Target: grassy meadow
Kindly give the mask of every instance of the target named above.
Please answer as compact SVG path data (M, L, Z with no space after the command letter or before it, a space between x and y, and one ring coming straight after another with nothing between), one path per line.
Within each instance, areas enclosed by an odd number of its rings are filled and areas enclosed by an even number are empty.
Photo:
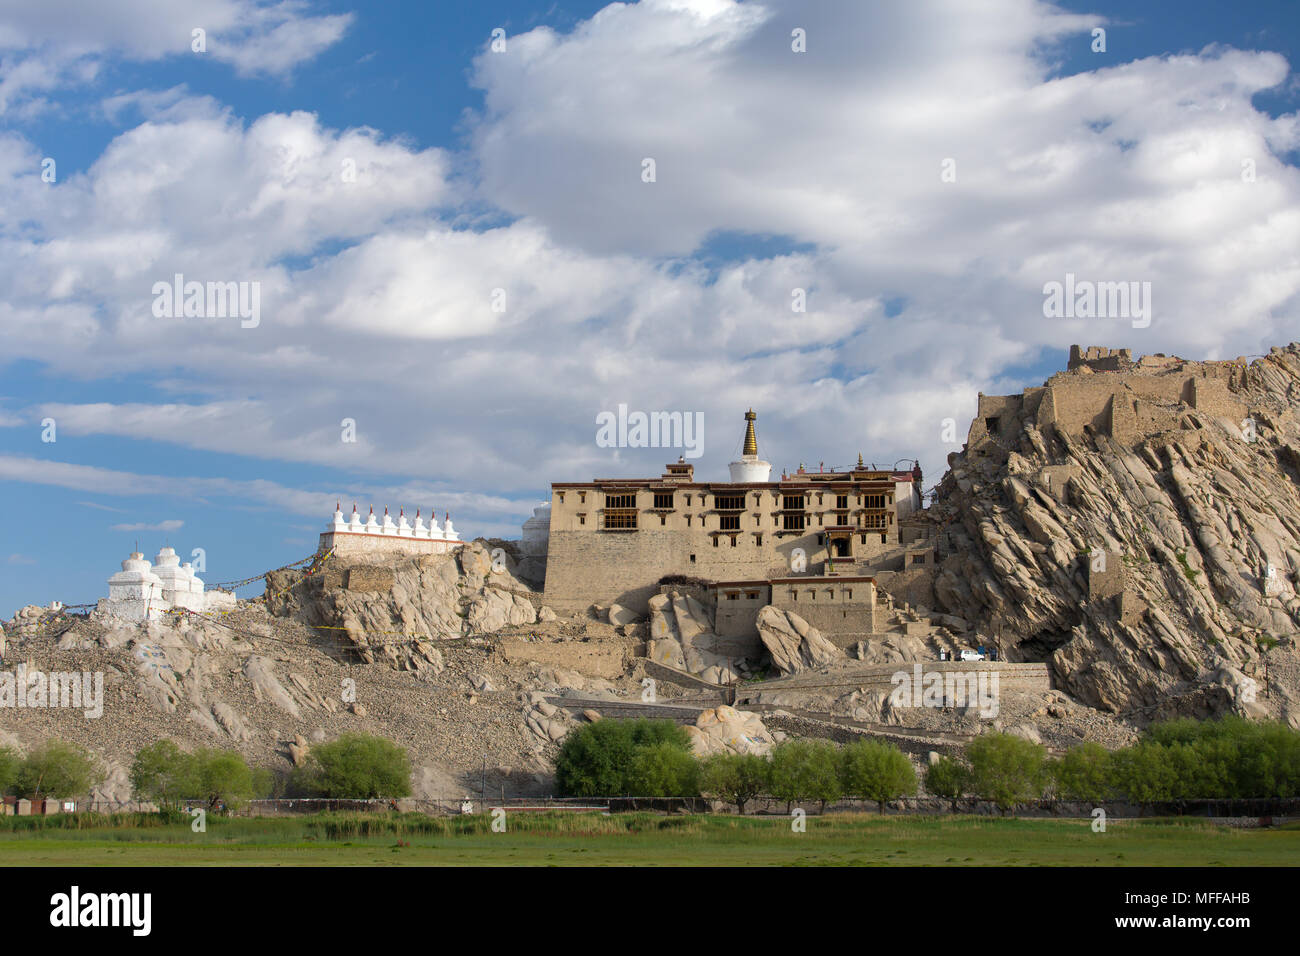
M806 865L877 866L1294 866L1300 863L1300 824L1260 830L1234 829L1194 818L1110 820L1105 833L1093 832L1090 820L996 818L967 816L880 816L868 813L806 817L806 832L793 832L790 818L776 816L678 815L547 812L507 814L505 833L493 832L491 817L481 814L440 818L414 814L324 814L286 818L209 818L206 833L193 833L188 823L165 823L147 815L93 816L20 820L11 817L0 822L0 865L45 866L579 866Z

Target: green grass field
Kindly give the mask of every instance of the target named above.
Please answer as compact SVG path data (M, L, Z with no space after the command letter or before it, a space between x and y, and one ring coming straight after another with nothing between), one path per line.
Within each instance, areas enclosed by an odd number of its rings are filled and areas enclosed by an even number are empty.
M785 817L619 815L548 813L509 816L506 833L492 833L488 816L433 818L417 815L321 815L297 818L211 819L206 833L193 833L187 824L138 826L135 819L82 821L84 828L0 829L0 865L45 866L163 866L547 865L674 866L707 865L1137 866L1294 866L1300 863L1300 826L1261 830L1235 830L1194 819L1112 820L1104 833L1093 833L1089 820L997 819L978 817L879 817L868 813L807 817L807 832L795 833Z

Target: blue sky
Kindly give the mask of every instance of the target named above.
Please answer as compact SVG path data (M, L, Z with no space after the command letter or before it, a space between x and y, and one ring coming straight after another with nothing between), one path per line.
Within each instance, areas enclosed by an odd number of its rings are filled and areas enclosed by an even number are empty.
M0 545L0 616L28 603L95 601L129 549L204 549L207 581L238 579L310 554L335 502L450 511L462 533L510 536L554 481L656 472L675 450L597 448L594 416L615 407L705 412L706 446L696 474L722 478L752 404L763 450L777 465L920 457L930 483L944 470L943 420L965 431L978 392L1015 391L1048 377L1074 341L1209 357L1255 354L1298 335L1297 4L1035 2L885 4L645 0L641 3L267 3L260 0L124 0L108 18L96 3L61 0L0 15L0 483L8 516ZM1153 282L1156 320L1142 330L1117 321L1045 322L1040 287L1066 272ZM179 270L193 278L262 283L262 324L152 317L150 287ZM363 171L359 184L341 184L338 169L349 160ZM357 420L360 443L339 442L342 418ZM207 51L190 50L190 29L207 24ZM807 313L791 313L792 289L807 291ZM939 164L955 158L957 182L941 183ZM641 181L643 158L656 158L658 181ZM794 28L807 31L806 53L789 49ZM57 441L41 441L45 417L57 421ZM498 287L510 303L500 314L487 304ZM1093 28L1106 30L1106 52L1091 50ZM57 180L41 182L44 158L56 160ZM493 29L505 30L506 50L489 49Z

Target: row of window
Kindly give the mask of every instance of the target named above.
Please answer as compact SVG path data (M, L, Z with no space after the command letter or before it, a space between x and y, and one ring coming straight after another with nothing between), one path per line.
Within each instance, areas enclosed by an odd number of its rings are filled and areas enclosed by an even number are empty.
M635 530L638 526L638 512L634 509L626 509L616 510L612 508L604 512L604 528L611 530ZM809 527L808 516L803 513L782 513L781 518L783 531L804 531ZM718 518L720 531L738 532L742 530L740 514L720 514ZM888 526L887 514L867 514L862 527L871 530L885 530ZM836 522L843 526L851 526L847 517L837 517ZM586 514L578 514L579 523L585 525ZM660 515L660 526L666 525L666 516ZM694 516L686 515L687 525L691 525Z
M841 599L848 600L853 600L853 589L845 588L841 593ZM727 601L737 601L740 597L740 592L729 592L725 595ZM798 601L799 591L791 588L788 593L790 601ZM759 591L746 591L745 596L749 600L759 599ZM806 591L809 600L816 600L817 593L815 589L810 589ZM826 592L830 597L834 598L834 588L827 588Z
M714 509L721 511L742 511L746 509L745 494L714 494ZM856 495L858 506L868 509L883 509L892 503L892 496L884 494ZM605 494L605 508L636 508L636 493ZM653 509L658 510L672 510L675 506L675 492L653 492ZM781 495L783 510L803 511L807 505L806 494ZM848 494L837 494L835 508L844 511L850 507ZM585 504L587 492L579 491L579 501ZM686 507L691 505L691 494L684 495ZM557 492L560 502L564 501L565 492ZM699 494L701 506L705 503L705 493ZM759 495L755 494L755 507L759 506ZM819 494L817 503L821 505L823 496Z

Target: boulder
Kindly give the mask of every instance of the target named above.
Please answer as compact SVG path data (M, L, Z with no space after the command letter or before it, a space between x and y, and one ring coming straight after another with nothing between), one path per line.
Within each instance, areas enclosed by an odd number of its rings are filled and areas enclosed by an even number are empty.
M797 674L808 669L837 663L846 659L846 655L797 614L781 610L769 605L759 611L757 623L760 639L772 658L773 665L781 675Z

